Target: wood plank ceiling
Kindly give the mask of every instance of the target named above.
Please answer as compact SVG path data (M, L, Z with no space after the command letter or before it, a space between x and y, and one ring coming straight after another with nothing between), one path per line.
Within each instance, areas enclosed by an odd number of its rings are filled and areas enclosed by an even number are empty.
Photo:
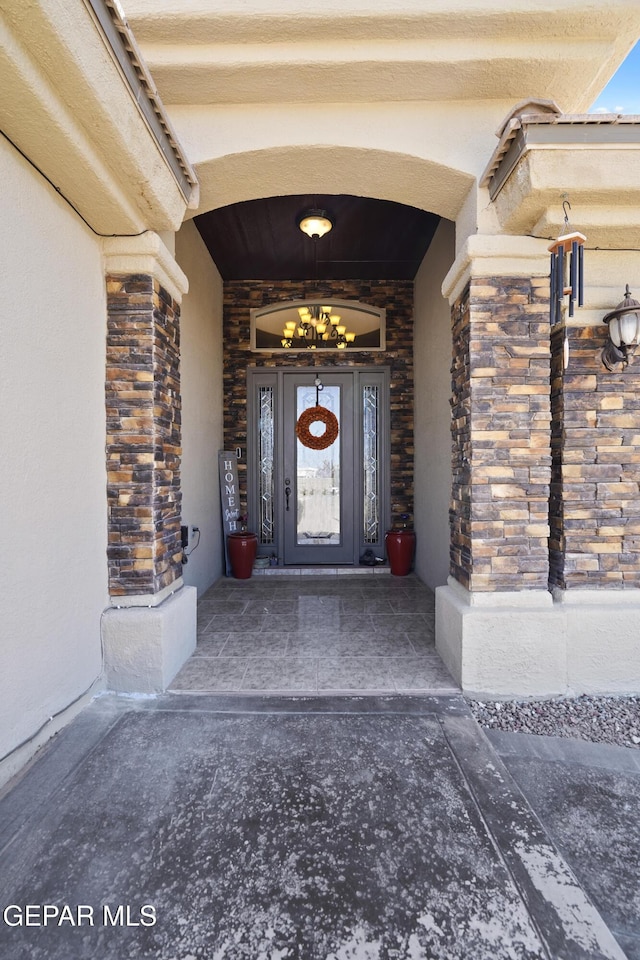
M273 197L238 203L211 211L195 218L195 222L216 265L224 280L296 280L305 279L348 280L374 280L413 279L428 248L440 218L422 210L389 201L343 195L298 195ZM325 209L334 222L334 229L315 242L302 233L297 225L298 217L311 208Z

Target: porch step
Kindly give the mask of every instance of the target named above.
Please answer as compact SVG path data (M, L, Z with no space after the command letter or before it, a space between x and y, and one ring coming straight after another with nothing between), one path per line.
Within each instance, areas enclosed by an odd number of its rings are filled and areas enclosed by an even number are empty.
M357 576L390 575L390 568L388 564L382 564L374 567L346 565L331 566L321 565L287 566L256 568L253 569L253 576L334 576L338 575Z

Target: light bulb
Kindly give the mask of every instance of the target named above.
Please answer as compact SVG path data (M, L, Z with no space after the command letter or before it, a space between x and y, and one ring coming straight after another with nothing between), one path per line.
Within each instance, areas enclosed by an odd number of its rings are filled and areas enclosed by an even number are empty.
M619 320L620 341L626 345L630 345L636 341L638 331L637 314L633 313L629 313L620 317Z
M620 317L614 317L609 324L609 334L611 339L615 346L619 347L622 343L620 327Z

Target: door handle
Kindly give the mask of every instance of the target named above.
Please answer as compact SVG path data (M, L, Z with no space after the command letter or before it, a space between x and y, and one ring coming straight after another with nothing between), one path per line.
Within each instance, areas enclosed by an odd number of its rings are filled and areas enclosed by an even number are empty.
M286 509L287 513L289 510L289 500L291 492L291 488L289 485L291 481L287 478L285 481L285 487Z

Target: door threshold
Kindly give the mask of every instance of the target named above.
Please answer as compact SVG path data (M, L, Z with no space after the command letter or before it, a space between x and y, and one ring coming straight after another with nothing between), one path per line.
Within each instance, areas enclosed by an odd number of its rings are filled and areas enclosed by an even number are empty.
M366 566L342 565L333 566L321 565L286 566L254 568L252 573L253 577L262 576L345 576L355 576L390 575L390 568L388 564L382 564L374 567Z

